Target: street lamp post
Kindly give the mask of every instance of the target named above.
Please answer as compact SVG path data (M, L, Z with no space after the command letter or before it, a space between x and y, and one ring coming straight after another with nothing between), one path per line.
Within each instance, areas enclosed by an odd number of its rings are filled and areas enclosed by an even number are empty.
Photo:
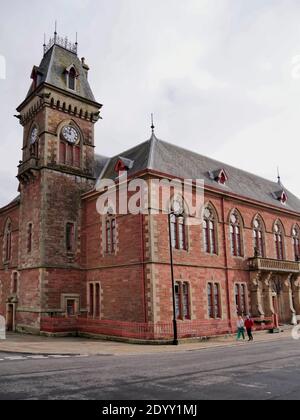
M172 233L171 230L171 217L173 216L177 218L178 217L182 217L181 215L177 215L175 212L171 212L168 214L169 230L169 234L170 256L171 270L172 288L173 310L173 334L174 332L173 345L179 345L178 336L177 322L176 305L175 284L174 274L173 255Z

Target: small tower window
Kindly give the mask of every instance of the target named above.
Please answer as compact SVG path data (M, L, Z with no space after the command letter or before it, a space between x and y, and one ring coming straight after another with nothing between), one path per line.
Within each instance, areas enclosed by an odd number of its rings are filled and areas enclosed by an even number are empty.
M66 248L68 253L74 253L75 251L75 224L73 223L67 223L66 228Z
M17 294L18 292L18 274L16 271L13 275L13 285L12 290L13 294Z
M68 79L68 88L75 91L76 87L76 71L74 67L73 67L69 70Z
M11 260L12 250L12 226L10 221L8 221L6 225L4 239L4 258L5 262L9 262Z
M32 228L33 226L31 222L28 226L27 237L27 252L30 254L32 251L32 230L33 230Z

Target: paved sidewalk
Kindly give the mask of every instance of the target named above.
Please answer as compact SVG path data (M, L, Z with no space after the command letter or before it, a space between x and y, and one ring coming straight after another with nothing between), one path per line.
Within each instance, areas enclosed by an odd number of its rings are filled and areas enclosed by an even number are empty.
M123 343L108 341L91 339L67 337L63 338L53 338L38 336L15 334L7 334L7 340L0 340L0 352L28 354L37 354L41 355L45 354L74 355L127 355L172 352L192 351L213 348L252 345L252 343L244 342L236 342L235 337L221 337L202 342L193 342L180 344L179 346L165 345L142 345ZM291 337L291 331L290 329L278 334L272 334L265 332L260 332L255 334L255 342L264 342L277 341L282 339Z

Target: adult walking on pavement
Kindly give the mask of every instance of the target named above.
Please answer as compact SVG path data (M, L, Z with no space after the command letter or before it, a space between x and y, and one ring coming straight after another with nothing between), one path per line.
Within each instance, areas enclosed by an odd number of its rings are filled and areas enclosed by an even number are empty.
M237 334L237 341L241 339L241 336L245 341L245 324L244 320L242 316L240 316L238 317L237 326L238 331Z
M246 318L245 325L247 331L248 339L249 337L249 342L254 340L253 336L253 332L252 331L254 326L254 322L252 318L251 318L249 314Z

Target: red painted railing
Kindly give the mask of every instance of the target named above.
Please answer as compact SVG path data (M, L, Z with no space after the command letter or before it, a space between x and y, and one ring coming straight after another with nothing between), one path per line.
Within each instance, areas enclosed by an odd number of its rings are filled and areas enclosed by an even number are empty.
M116 337L131 338L145 340L168 340L173 338L173 322L147 323L139 323L103 320L97 320L88 318L76 317L71 318L57 317L51 317L41 319L41 331L51 333L73 333L75 332ZM227 334L232 332L228 321L210 320L212 321L178 321L178 338L206 337Z
M173 338L173 322L143 323L126 322L106 320L98 320L80 317L73 317L69 318L65 317L50 317L41 319L41 331L51 333L83 333L116 337L146 340L169 340ZM207 337L228 334L233 332L228 321L216 320L208 321L178 321L178 338L188 338ZM255 319L255 330L258 331L274 328L274 319L271 317L262 319L259 318Z

